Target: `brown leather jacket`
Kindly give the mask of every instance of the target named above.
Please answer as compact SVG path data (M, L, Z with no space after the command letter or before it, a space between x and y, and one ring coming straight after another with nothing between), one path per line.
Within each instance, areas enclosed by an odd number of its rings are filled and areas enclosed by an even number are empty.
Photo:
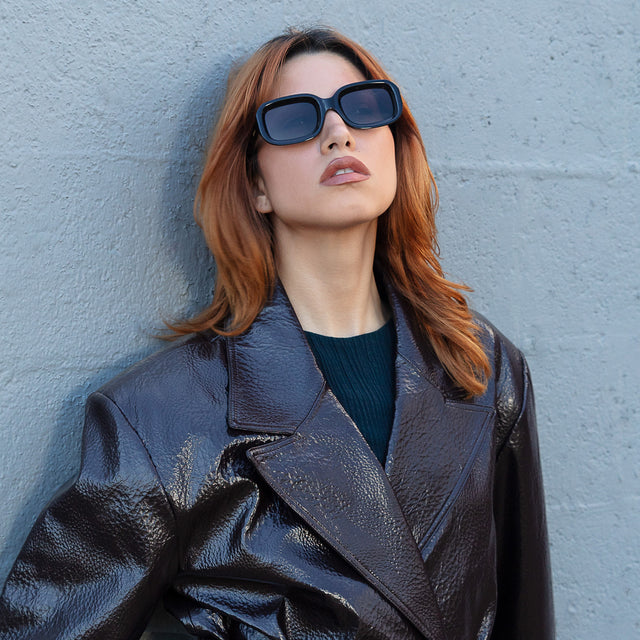
M207 334L195 336L141 362L88 398L82 466L77 479L41 515L8 577L0 603L0 639L87 639L114 640L138 638L158 599L197 637L224 639L312 639L547 640L553 637L549 560L532 390L523 356L489 324L479 319L495 373L484 396L468 402L455 393L429 348L416 342L400 303L389 290L397 334L396 404L392 435L384 470L323 380L286 296L281 288L246 333L232 339Z

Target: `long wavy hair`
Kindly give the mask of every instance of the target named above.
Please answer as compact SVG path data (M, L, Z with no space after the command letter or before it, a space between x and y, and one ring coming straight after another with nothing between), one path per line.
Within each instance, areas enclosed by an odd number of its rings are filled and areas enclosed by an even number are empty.
M225 100L213 134L195 202L195 217L216 260L217 272L212 303L194 318L169 326L175 336L209 329L221 335L236 335L247 330L272 294L277 279L271 217L257 212L254 206L254 187L258 176L256 147L258 142L255 119L258 106L272 97L279 73L286 61L301 53L332 52L347 59L368 79L390 79L381 65L361 46L330 28L316 28L305 30L291 30L266 42L229 79ZM379 218L375 258L377 267L384 273L409 309L412 322L428 339L436 355L454 382L470 396L482 394L490 368L463 292L468 287L446 280L440 264L435 219L438 200L437 190L417 124L404 102L402 116L391 126L394 137L397 173L397 192L388 210Z

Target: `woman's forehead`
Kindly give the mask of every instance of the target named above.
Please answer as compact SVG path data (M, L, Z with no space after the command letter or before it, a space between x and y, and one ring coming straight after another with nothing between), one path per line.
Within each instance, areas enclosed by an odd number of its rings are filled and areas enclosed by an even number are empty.
M330 98L338 88L350 83L365 80L364 76L350 61L336 53L326 52L318 52L316 53L303 53L296 55L285 63L280 72L274 88L274 94L271 98L276 98L299 93L310 93L322 98Z

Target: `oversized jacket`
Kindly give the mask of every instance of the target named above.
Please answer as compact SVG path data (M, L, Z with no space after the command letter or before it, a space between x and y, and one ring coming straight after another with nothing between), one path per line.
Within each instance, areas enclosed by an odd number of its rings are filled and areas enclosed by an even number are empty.
M201 333L146 359L90 396L87 405L81 469L77 478L40 516L8 577L0 603L0 640L90 639L119 640L138 638L158 599L194 636L211 639L550 640L553 636L549 559L532 390L528 370L520 352L483 319L477 319L493 369L486 394L468 401L455 389L428 345L418 340L394 291L388 290L397 336L395 416L384 469L325 382L281 286L247 332L231 338Z

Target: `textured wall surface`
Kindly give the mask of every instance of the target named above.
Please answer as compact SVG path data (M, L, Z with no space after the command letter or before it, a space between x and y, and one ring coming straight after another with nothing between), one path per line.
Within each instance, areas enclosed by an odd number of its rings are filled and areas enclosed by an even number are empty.
M451 276L474 286L473 303L525 350L534 376L548 505L559 640L633 639L640 636L640 530L639 433L640 324L638 203L640 194L640 5L634 0L436 2L427 1L347 3L288 0L242 3L200 0L81 1L3 0L0 6L0 404L0 489L4 497L0 526L0 582L5 577L38 512L77 468L84 398L91 391L136 360L162 346L153 337L163 320L193 311L208 299L213 268L190 211L208 134L230 63L290 24L331 23L374 51L396 78L419 121L441 194L439 221L443 262ZM159 617L152 623L158 637L172 637L165 622Z

